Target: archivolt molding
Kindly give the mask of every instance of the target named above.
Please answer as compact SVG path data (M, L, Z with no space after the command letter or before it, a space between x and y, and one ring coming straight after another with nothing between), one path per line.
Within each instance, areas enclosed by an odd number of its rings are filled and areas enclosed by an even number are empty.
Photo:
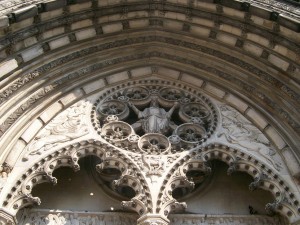
M270 109L276 110L286 122L296 129L298 121L291 117L292 113L287 112L283 108L288 108L277 104L273 101L265 94L259 90L255 91L256 88L227 73L211 68L204 64L188 59L176 56L176 57L169 54L158 52L148 52L150 53L138 54L135 56L127 56L123 58L118 58L89 66L78 71L69 73L62 78L47 86L42 88L28 99L22 104L13 112L13 110L8 111L4 110L7 114L2 118L7 120L1 125L3 133L18 120L19 117L29 110L36 104L43 99L55 93L65 87L66 82L86 76L86 75L104 68L109 67L113 64L116 64L113 66L118 66L118 63L130 62L143 58L159 58L176 61L185 65L189 64L190 66L197 67L202 71L214 73L221 79L226 79L228 82L233 83L237 86L242 87L242 92L247 92L247 95L252 96L255 92L256 99L263 104L267 104ZM247 65L243 62L241 62L240 68L249 68L249 71L258 71L259 76L266 81L270 81L275 86L283 86L282 90L290 95L294 99L298 99L297 95L278 81L270 76L266 75L266 73L251 66ZM171 38L165 38L169 41L174 42L173 45L186 45L193 49L199 48L192 43L190 47L188 42L178 42L178 40L168 40ZM239 64L238 60L221 53L220 58L225 59L230 59L236 62L237 66ZM202 46L201 49L204 48L205 54L214 54L216 50L211 51ZM160 41L164 41L156 37L147 37L151 40ZM80 53L74 53L74 57L80 55ZM62 61L71 60L71 56ZM18 86L13 85L13 91ZM86 51L82 50L82 54L86 54ZM58 65L62 65L58 59ZM112 45L111 44L107 44L108 48ZM49 69L55 65L49 67L45 66ZM90 48L94 50L99 48ZM8 93L13 93L12 91L8 91ZM40 74L38 72L34 74Z
M248 70L257 74L264 80L270 84L272 84L276 87L280 86L282 91L296 101L299 97L295 91L286 85L283 84L279 81L265 72L262 71L249 64L232 57L224 54L224 53L202 47L197 46L194 44L182 42L178 42L178 40L169 40L168 38L168 42L173 42L173 45L189 46L190 49L199 49L206 54L211 54L224 60L228 59L238 65L243 69L247 68ZM279 106L275 103L265 94L261 92L257 92L257 98L260 99L270 107L275 109L282 117L286 119L287 123L293 127L297 127L296 122L289 116L293 114L283 110L284 107ZM45 90L40 90L41 93L38 93L30 99L31 104L26 103L18 108L15 112L15 114L11 116L4 127L7 129L8 124L15 122L16 118L20 116L29 106L39 98L38 96L44 96L43 94L46 90L50 90L53 88L53 84L49 86L45 87ZM8 91L2 95L6 96L9 95L14 92L15 92L18 87L24 83L31 82L27 80L34 77L40 73L38 69L37 71L26 75L24 80L20 80L13 84L14 85L6 90ZM249 94L253 92L253 86L242 83L240 81L236 81L237 86L242 85L244 88L244 90L249 90ZM226 79L231 82L235 79L228 74L222 73L221 74L222 79ZM53 62L52 61L51 64L45 65L46 70L53 68ZM73 78L81 75L77 74L70 74L70 77ZM72 20L68 18L66 20L68 23L77 22ZM110 43L106 45L116 47L117 47L115 43ZM93 47L92 46L93 50L100 51L103 49ZM62 62L68 61L73 57L69 56ZM84 68L86 73L90 72L88 68ZM76 18L80 18L80 20L86 19L77 16L76 14ZM116 61L111 61L107 64L116 63ZM25 36L19 34L16 36L18 37ZM130 43L137 43L137 41L135 40ZM220 73L220 71L210 71L213 72ZM21 41L17 39L12 42ZM76 52L75 55L82 55ZM86 12L81 14L88 15ZM207 69L206 67L202 67L203 69ZM226 20L223 17L222 20ZM151 57L149 55L145 57ZM194 64L195 62L191 63ZM153 55L152 56L157 57Z
M247 139L253 130L249 121L241 119L241 115L233 109L207 97L199 90L194 89L185 84L173 81L167 81L160 79L145 79L141 81L130 81L102 91L72 106L49 123L41 132L47 131L49 126L61 131L55 124L71 112L76 126L66 133L79 132L78 127L96 131L88 136L93 138L68 139L64 142L51 147L50 151L44 151L45 144L40 146L40 156L26 154L31 159L27 162L37 161L24 173L17 170L13 171L1 194L2 208L14 215L21 208L34 203L40 204L39 198L31 195L32 188L39 183L46 182L56 183L56 179L53 175L53 171L60 167L67 166L71 167L76 171L80 169L78 163L79 159L88 155L94 155L101 159L101 163L96 166L97 171L101 173L107 169L117 169L121 175L119 179L112 182L112 189L117 191L123 187L130 187L136 195L128 201L121 202L123 207L136 211L141 216L139 224L146 224L155 218L163 224L167 224L169 212L179 211L186 208L186 204L176 199L175 190L183 189L183 195L192 191L194 187L193 172L201 172L204 178L210 174L209 160L221 160L229 165L228 174L238 171L246 172L252 176L254 180L249 186L250 190L260 188L270 191L276 200L265 207L270 211L277 212L287 217L292 222L299 220L299 195L293 182L282 178L283 171L278 170L269 160L261 160L259 155L252 154L250 149L243 145L243 140L249 142L255 147L256 140ZM232 120L234 125L248 132L240 132L237 139L230 129ZM87 113L87 108L90 112L90 122L80 115ZM224 133L225 137L219 135L226 128L230 130ZM229 111L234 113L233 120L230 113L223 113ZM84 106L89 101L90 107Z
M250 133L250 137L248 133L246 136L241 137L242 139L246 139L253 143L257 146L257 150L268 157L265 159L270 163L279 168L280 164L275 165L276 163L271 159L275 153L269 145L270 145L269 141L265 138L259 130L252 125L246 123L246 127L239 127L235 126L239 123L243 124L242 123L246 120L234 121L238 119L233 117L232 124L227 124L224 132L219 131L220 135L227 133L224 137L226 137L226 141L231 142L231 144L237 144L243 147L249 147L245 142L245 140L243 145L243 140L236 140L232 141L232 138L237 139L240 137L234 137L234 134L230 134L230 129L244 129L243 132L245 132L245 128L249 134ZM170 86L174 85L183 90L188 92L189 88L186 84L181 84L174 82L169 82L171 81L166 82L162 80L146 80L142 81L134 80L118 85L112 89L116 90L121 90L127 87L133 86L137 84L140 85L158 85L156 84L170 85ZM92 108L91 117L91 122L98 133L101 134L101 130L99 122L97 118L96 111L97 106L102 98L104 97L100 97L96 102ZM127 140L135 142L134 138L139 138L134 135ZM102 96L110 95L111 91L109 89L106 93L105 91ZM218 123L214 122L212 128L215 129ZM63 129L74 129L71 127L65 127ZM254 132L254 136L251 134L253 129L257 132ZM51 126L57 129L56 125L52 124ZM171 140L176 142L176 138L179 139L175 135L175 139ZM208 132L208 137L213 132ZM236 116L237 112L231 112ZM250 146L250 150L253 149L254 144L252 147ZM50 131L45 133L53 132L50 128ZM80 135L81 135L83 131L79 131ZM176 143L171 146L176 147ZM69 134L70 133L74 132L69 130ZM78 128L74 128L75 130L79 130ZM57 130L53 133L57 134ZM256 139L261 136L263 138ZM65 117L60 119L65 120ZM34 145L33 141L31 145ZM248 128L252 127L250 130ZM203 141L206 139L204 137ZM38 138L38 136L34 139Z
M41 96L39 95L31 97L34 100L29 99L28 102L23 105L20 106L19 109L18 109L2 124L3 132L7 130L7 128L13 124L25 111L23 110L26 110L39 100L40 102L41 100ZM164 57L166 55L164 54L157 53L153 53L151 54L145 54L145 57L149 57L153 56L156 57L160 56ZM282 108L281 108L274 103L269 103L281 112L282 110ZM142 55L137 55L137 57L133 57L136 59L138 57L142 57ZM238 80L236 80L238 85L242 83ZM296 122L290 121L291 124L295 124L293 126L297 123ZM63 84L58 87L63 88L64 84ZM189 62L185 60L185 64ZM227 78L227 74L223 76ZM177 57L173 59L175 60L179 57ZM257 95L261 96L260 93ZM283 115L288 115L284 113ZM53 87L52 85L49 86ZM191 62L192 64L194 63L192 62ZM72 76L71 76L72 78L74 77ZM67 81L68 80L64 81L67 82ZM45 95L44 98L46 97Z
M298 18L299 11L295 6L296 3L283 1L272 1L272 2L264 0L258 0L254 1L246 1L251 4L260 6L266 10L271 8L272 9L276 11L279 11L283 14L288 16L292 18ZM8 0L4 0L6 1L1 2L0 9L0 13L1 15L5 15L15 10L23 8L31 5L35 7L39 7L47 5L46 3L45 5L46 0L27 0L25 1L17 0L12 3L12 2ZM148 1L144 1L143 4L148 3L151 7L151 3L154 7L156 3L158 8L159 4L163 4L161 6L165 5L167 3L158 1L152 3ZM195 7L195 2L190 2L192 3L188 3L188 7L191 8ZM62 7L66 5L68 3L66 2L57 5ZM114 6L120 5L117 3L119 2L112 4ZM37 6L33 5L37 3ZM104 4L105 7L105 3L101 3ZM36 12L37 14L37 9Z
M21 208L34 203L40 204L39 198L31 195L32 187L43 182L57 183L52 171L65 165L79 171L78 159L88 155L96 155L102 162L96 167L98 172L111 168L121 172L121 177L112 183L112 188L116 191L125 186L132 188L136 195L128 201L122 202L123 206L135 211L140 215L139 224L168 224L167 214L187 207L174 197L176 190L192 191L195 182L191 178L194 171L208 177L210 171L209 162L215 159L223 161L229 165L228 174L238 171L250 173L254 180L249 186L250 190L261 188L272 192L276 200L266 205L267 210L277 212L287 217L292 222L299 220L299 193L291 177L283 179L288 173L280 154L287 145L297 151L299 121L297 110L300 98L297 87L299 68L298 24L284 16L299 20L297 4L278 1L251 0L243 2L207 2L204 8L200 1L189 1L185 4L162 1L122 2L106 6L107 1L79 1L1 1L0 6L0 25L3 36L0 40L1 50L1 85L0 102L2 115L0 128L1 146L5 146L2 157L2 161L17 140L25 144L30 151L21 153L29 169L24 172L6 162L0 170L3 177L10 173L1 194L2 209L14 215ZM61 111L83 98L98 91L104 91L92 107L90 121L80 124L84 110L79 113L79 117L65 122L43 120L40 113L51 104L60 100ZM236 108L250 118L250 110L256 109L268 118L261 130L269 131L272 143L250 122L259 126L252 113L251 122L242 119L231 109L221 110L199 91L193 90L189 85L196 87ZM148 76L160 74L160 69L170 71L178 75L162 73L162 77L168 80L152 79L139 80L133 70L149 68ZM43 129L29 140L20 136L29 126L28 119L35 119ZM100 79L103 85L89 92L85 87ZM62 101L63 97L76 92L81 93L69 101ZM276 129L284 137L280 143L276 143ZM138 119L133 123L125 118L134 113ZM174 120L181 120L182 124L172 123L174 114L178 115ZM160 106L153 110L149 105ZM186 99L181 93L189 93ZM45 138L49 133L53 140ZM292 171L293 177L300 171ZM177 109L178 105L189 106ZM227 111L235 115L232 119ZM272 90L275 96L268 96ZM155 86L165 87L155 90ZM149 51L149 45L155 46ZM63 29L62 34L56 29ZM208 119L205 110L209 111ZM55 9L57 14L52 16Z
M32 99L27 100L29 101L23 105L20 106L18 110L9 117L2 125L3 131L5 131L8 127L9 126L13 124L25 111L23 110L27 110L27 108L32 106L32 105L38 101L41 101L41 96L37 95L36 97L34 96L33 95ZM147 55L147 56L151 56L151 55L155 56L158 56L162 54L151 54L149 55ZM62 88L64 85L63 83L60 87ZM279 110L281 111L282 109L280 108ZM21 111L21 114L18 112ZM292 122L293 124L295 123L293 122ZM139 56L141 56L140 54ZM240 83L239 81L238 83ZM145 56L146 57L146 54Z
M97 52L127 46L133 44L154 42L161 43L166 43L171 45L184 47L191 50L196 50L201 53L216 57L231 64L234 63L235 66L239 66L241 69L251 73L260 78L269 84L275 86L281 86L281 91L296 101L298 99L298 94L283 83L258 67L251 64L231 55L224 53L221 51L199 44L192 43L188 41L181 40L171 37L147 35L148 36L141 36L137 38L129 38L125 40L119 40L115 41L88 47L84 49L81 49L59 58L52 61L39 67L27 74L22 74L14 83L2 89L4 90L1 95L2 102L8 97L16 92L21 87L25 84L31 81L37 77L42 76L55 68L73 60L90 55ZM80 75L92 72L88 70L89 66L78 71L68 74L68 77L73 78ZM126 60L127 59L113 59L111 60L107 60L101 63L96 69L100 69L99 66L110 65ZM193 64L200 65L202 66L197 66L204 69L210 68L208 66L204 66L203 64L194 62ZM61 84L67 77L58 79L55 83ZM174 57L170 56L166 58L174 59ZM221 73L221 71L216 73Z

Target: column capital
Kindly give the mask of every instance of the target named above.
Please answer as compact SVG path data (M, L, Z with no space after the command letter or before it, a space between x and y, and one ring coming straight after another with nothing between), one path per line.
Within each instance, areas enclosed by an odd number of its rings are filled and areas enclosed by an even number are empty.
M170 221L165 217L159 214L146 214L138 219L137 222L138 225L168 225Z
M15 216L12 215L2 209L0 209L0 225L16 225L17 223Z

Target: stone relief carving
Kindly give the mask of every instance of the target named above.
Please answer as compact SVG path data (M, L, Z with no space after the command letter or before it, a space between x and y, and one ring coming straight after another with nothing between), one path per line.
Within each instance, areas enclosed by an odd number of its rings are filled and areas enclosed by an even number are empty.
M3 186L4 186L9 174L11 173L12 169L12 167L5 163L4 162L1 166L0 164L0 191L2 190Z
M141 54L130 57L128 56L124 58L117 58L109 61L101 62L90 67L77 71L73 74L69 74L53 84L53 86L67 82L70 79L80 76L109 65L130 60L134 58L139 59L152 57L152 56L164 58L181 62L186 64L190 64L197 67L211 72L216 74L222 78L236 84L236 85L244 87L245 90L259 98L275 110L287 123L295 129L298 125L298 121L295 121L289 114L289 113L269 98L266 95L255 90L255 87L251 86L247 83L241 81L231 75L205 65L198 62L172 55L164 54L157 52L152 52L150 53ZM168 38L155 36L147 36L147 37L131 40L135 43L150 41L159 41L177 45L181 45L193 49L199 49L204 53L216 56L229 61L245 69L247 69L274 87L282 87L280 90L295 100L299 99L299 95L288 87L265 72L254 66L239 59L224 53L191 43L186 42L172 38ZM93 52L123 45L129 43L126 41L118 41L113 43L108 43L90 48L90 49L75 53L55 60L37 69L36 73L33 77L42 75L46 71L60 65L70 60L86 54L90 54ZM0 136L22 115L24 111L22 108L18 108L4 123L0 125ZM17 84L18 82L7 88L9 90L9 95L18 89L24 84ZM7 94L5 90L0 96L6 98Z
M52 212L38 211L36 210L32 212L29 210L25 210L22 216L19 224L22 225L129 225L136 224L136 215L131 214L127 215L123 213L93 213L73 212L69 211L63 212Z
M50 85L43 88L42 88L29 98L26 102L19 106L17 110L6 119L0 126L0 138L8 128L25 112L29 107L42 98L46 96L48 92L50 92L54 89L56 85Z
M222 116L222 124L223 130L218 133L218 136L221 137L223 136L229 143L238 145L242 147L247 149L247 150L256 152L263 156L266 161L272 165L279 171L282 169L282 164L279 159L280 156L276 153L276 148L272 147L270 141L266 138L264 134L242 115L234 109L230 107L225 105L221 105L220 108Z
M156 99L155 97L151 99L151 103L149 108L145 108L143 111L138 110L136 106L135 106L131 103L129 104L130 106L137 115L140 120L135 124L133 125L134 127L141 126L145 133L165 133L170 129L171 121L170 123L170 118L175 109L178 105L178 102L174 103L174 106L167 112L166 113L165 109L159 107L157 97Z
M137 195L123 204L142 215L155 211L166 217L172 211L185 208L183 203L178 203L171 192L182 189L184 194L195 186L193 178L203 176L196 173L203 169L203 161L216 159L226 161L230 166L232 161L242 159L234 156L242 153L217 144L206 146L202 145L215 131L218 121L218 117L215 106L210 100L196 92L182 91L182 87L168 88L164 85L158 86L156 80L151 80L156 85L146 85L137 89L120 89L111 94L97 100L92 108L99 117L97 119L101 120L101 137L97 135L100 150L102 163L98 167L114 169L121 171L121 178L114 184L118 187L123 186L132 187ZM85 104L80 102L75 105L49 123L49 128L44 128L30 144L31 149L28 154L38 154L42 151L46 151L55 146L86 134L88 125L85 121ZM251 142L250 151L255 151L261 154L268 150L269 142L260 137L255 127L248 121L240 117L241 115L227 106L221 106L222 123L223 129L218 135L230 144L248 148L246 142ZM140 126L141 132L135 124L141 122L132 106L136 107L141 112L148 110L150 116L157 116L156 112L163 110L165 114L173 110L167 122L169 126L168 132L155 125L160 123L154 118L146 122L151 127L158 128L155 133L149 133ZM60 222L67 224L86 224L85 220L94 221L94 217L74 218L72 214L61 217L55 213L50 215L39 221L40 224L60 224ZM67 163L76 166L81 154L95 154L98 150L91 146L76 153L77 145L71 154L66 146L61 152L68 157L57 160L57 165L63 163ZM158 177L163 177L159 192L160 196L155 206L151 205L151 185L157 185ZM248 159L253 164L257 164L257 168L264 168L268 166L261 166L260 162L245 154L243 160ZM46 170L49 179L53 178L51 174L56 164L49 162L50 173ZM108 219L104 222L99 220L96 224L114 224L113 220ZM38 199L29 195L25 198L38 203ZM180 224L193 224L193 220L187 219ZM191 162L180 168L178 168L192 158L198 162ZM259 182L252 184L254 188L259 187ZM175 108L177 102L181 102L181 107ZM247 164L244 168L253 172ZM53 155L45 161L58 157ZM140 136L136 132L147 133ZM151 180L151 184L147 181L146 176ZM149 110L154 105L155 111ZM118 121L119 116L125 121ZM93 143L91 140L81 142ZM20 205L14 204L16 210ZM103 102L105 107L99 107ZM40 165L45 164L45 162L35 164ZM173 120L174 125L170 126ZM169 166L175 161L174 165ZM181 150L190 150L181 152Z
M216 216L201 215L203 216L194 216L186 217L182 216L182 217L177 216L173 218L171 218L171 225L210 225L214 224L223 225L234 225L232 224L239 225L237 224L246 225L252 225L256 224L263 225L282 225L285 223L278 217L256 216L255 217L251 216L226 216L218 215L220 216L214 215Z
M130 151L157 155L161 154L174 153L177 151L184 151L202 143L211 136L216 128L218 117L214 106L209 99L199 94L196 96L175 87L167 87L163 85L156 85L155 87L150 85L144 85L144 86L128 88L119 91L112 96L109 96L101 102L99 101L94 105L97 110L92 115L97 114L92 119L97 118L104 123L101 133L102 137L114 145ZM118 118L123 121L110 120L112 118ZM94 123L95 129L98 130L97 124Z
M146 170L146 175L151 177L153 179L152 177L155 176L161 176L164 170L165 164L165 163L161 156L152 156L154 155L148 156L143 154L141 157L143 163L145 167L144 166L144 170Z
M87 106L87 102L81 101L70 107L65 111L56 117L43 129L38 133L34 139L28 146L26 154L23 157L24 160L27 160L30 155L42 154L42 152L47 151L52 148L62 143L78 138L87 134L88 132L88 125L86 121L85 111Z
M27 209L23 214L20 221L19 225L89 225L131 225L136 224L137 216L133 214L115 213L89 213L65 211L59 212L40 211L36 210L31 211ZM175 215L170 215L170 225L210 225L214 224L225 225L239 224L244 225L252 225L256 224L263 225L283 225L286 223L280 217L258 216L260 215L252 216L242 216L220 215L193 215L193 216L181 214ZM166 224L159 220L149 220L142 224L154 225L155 224Z

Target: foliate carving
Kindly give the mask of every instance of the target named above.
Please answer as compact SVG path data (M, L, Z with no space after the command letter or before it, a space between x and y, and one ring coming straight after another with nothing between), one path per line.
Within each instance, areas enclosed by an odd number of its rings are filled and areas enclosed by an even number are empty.
M199 186L203 183L206 177L210 174L211 168L207 166L203 159L195 160L197 159L191 158L190 160L186 160L190 157L187 157L182 165L178 167L174 166L170 173L166 177L163 183L166 184L161 187L161 195L157 202L157 207L156 212L165 215L163 216L168 216L170 212L177 212L185 210L187 204L183 202L178 202L177 199L182 197L189 193L194 189L195 185Z
M172 38L161 37L157 36L148 36L146 37L142 37L129 41L129 39L125 41L123 40L110 43L106 43L98 46L94 46L88 49L73 53L65 57L60 58L50 62L37 69L34 74L38 76L43 73L70 60L108 48L121 46L132 42L136 43L150 41L164 42L176 45L181 45L187 48L198 49L204 53L216 56L233 63L249 71L277 88L277 87L281 87L281 89L288 89L285 84L284 84L267 73L241 60L224 53L191 43L186 42ZM60 80L56 81L53 85L62 84L73 78L78 77L111 64L123 62L134 59L148 58L152 56L170 59L173 60L192 65L198 68L204 69L216 74L222 78L228 80L236 85L244 87L244 90L250 90L251 94L254 93L256 97L260 98L260 92L250 89L256 89L248 84L242 82L231 75L210 67L204 64L191 60L172 55L164 54L157 52L150 52L152 53L138 54L131 57L127 56L124 58L118 58L96 64L67 75ZM260 99L271 107L285 120L294 128L296 128L298 124L289 114L289 113L270 99L265 95ZM25 111L20 108L13 113L1 127L0 134L1 135L14 123L19 116ZM9 95L24 85L19 86L18 81L7 88ZM294 100L298 101L299 97L295 91L284 92ZM6 90L1 94L2 102L6 97ZM27 76L30 77L31 73Z
M266 174L262 173L260 174L254 178L254 181L249 185L249 189L252 191L256 190L258 188L262 185L263 185L263 180L268 178L268 176Z
M245 153L221 144L216 143L204 147L202 152L200 152L196 159L200 159L201 155L206 161L210 160L217 159L221 160L228 164L230 172L241 171L246 172L254 178L254 180L249 186L250 190L254 190L257 188L261 188L270 191L276 199L275 202L267 204L266 208L273 210L282 214L290 218L294 217L297 213L295 208L292 205L294 195L287 195L286 190L288 190L284 181L272 170L267 167L264 163L260 162L253 157Z
M34 71L34 72L27 74L19 78L7 88L2 92L0 94L0 103L3 103L6 99L8 97L12 94L20 87L32 80L36 77L37 77L41 74L37 71Z
M15 112L8 117L0 126L0 138L4 133L20 116L31 106L36 102L45 96L46 96L46 94L54 89L56 85L50 85L43 88L42 88L29 98L27 101L17 108Z
M4 164L0 165L0 177L5 179L6 178L7 178L9 174L12 170L12 169L13 168L6 163L2 163Z
M282 225L286 224L284 220L283 221L280 217L274 216L274 217L259 215L254 215L256 216L251 215L247 216L241 215L208 215L210 216L204 215L191 215L177 214L173 214L175 215L170 215L170 224L173 225L209 225L213 224L228 225L238 224L249 225L257 224L262 225Z
M88 128L87 119L85 115L86 113L87 102L82 101L75 104L67 109L62 113L49 122L49 124L42 129L35 137L33 141L28 145L25 155L23 157L24 160L27 160L30 155L35 155L40 154L53 148L61 144L75 139L83 136L88 133Z
M117 169L123 174L122 178L114 183L115 187L127 185L135 189L136 197L131 200L135 203L132 209L135 210L141 214L147 213L151 208L151 202L149 198L149 190L144 179L140 173L136 174L137 169L133 169L134 165L129 163L125 156L119 152L117 152L108 145L110 144L104 144L99 141L91 140L84 140L70 145L50 154L42 159L41 161L34 164L29 170L24 173L20 179L24 180L24 182L18 181L7 196L6 200L3 204L4 207L15 212L24 207L31 204L39 204L40 200L37 198L32 196L31 192L34 186L40 183L46 182L50 182L54 184L57 182L56 178L52 176L54 170L58 168L67 166L71 167L76 171L80 169L78 164L79 158L89 155L94 155L100 158L102 163L98 165L96 169L100 172L107 169ZM145 206L143 202L146 202L150 203Z
M229 143L237 145L243 147L248 150L258 153L269 163L276 169L280 171L282 168L282 164L279 156L278 156L274 147L272 147L270 142L261 131L257 128L238 112L232 108L228 106L224 105L220 106L222 117L222 123L223 131L220 131L218 135L220 137L224 137Z
M79 224L116 225L131 225L136 224L137 215L129 213L118 213L114 212L102 213L76 212L65 211L55 212L48 210L43 210L33 209L31 210L25 210L22 214L19 225L33 224L38 225L50 224L53 225L75 225ZM204 215L170 214L170 224L166 218L160 218L160 215L145 217L138 221L138 225L152 225L156 223L160 225L165 225L169 224L174 225L207 225L214 224L229 225L242 223L245 225L261 224L259 225L282 225L286 224L280 217L276 216L271 217L269 216L257 215L253 216L251 215L247 216L241 215L212 215L208 216Z
M285 183L279 179L275 172L251 156L233 148L216 143L205 146L205 142L214 132L218 124L218 116L216 107L210 100L197 91L175 83L166 83L161 80L150 79L141 81L140 88L130 88L137 83L129 83L130 85L120 85L114 89L114 93L108 90L102 94L92 107L92 114L91 121L99 136L100 141L90 140L82 141L70 145L50 154L32 167L22 179L25 181L21 188L18 182L9 194L3 206L16 211L28 203L39 203L39 199L30 195L33 186L41 182L49 182L56 183L56 178L52 176L54 170L62 166L71 166L75 171L79 170L79 159L87 155L95 155L101 159L96 168L100 174L112 170L120 172L115 181L110 180L110 187L121 194L123 188L132 188L134 193L128 201L124 201L122 205L143 215L157 213L165 217L172 211L177 212L186 208L186 204L177 200L191 191L194 187L203 183L206 177L210 172L209 161L216 159L226 162L229 166L229 173L236 171L245 171L254 177L254 181L249 187L253 189L258 188L270 189L273 194L279 193L280 197L285 196L284 191L287 187ZM220 142L224 143L224 139L230 146L238 145L239 148L243 147L239 138L247 132L248 126L240 130L234 126L240 125L232 117L231 112L227 113L228 109L221 108L223 127L219 136ZM284 207L282 203L277 210L284 214L291 205L291 196ZM152 188L159 184L159 192L153 197ZM78 121L85 121L84 116L74 123L78 125ZM292 208L288 213L295 213ZM67 131L69 133L78 128ZM153 204L153 200L158 201ZM156 223L152 220L149 222Z

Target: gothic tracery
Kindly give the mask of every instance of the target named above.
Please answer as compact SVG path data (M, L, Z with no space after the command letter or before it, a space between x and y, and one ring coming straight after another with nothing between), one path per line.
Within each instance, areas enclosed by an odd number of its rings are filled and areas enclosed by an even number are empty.
M169 213L185 210L187 206L184 202L179 202L180 198L193 191L195 185L200 186L211 173L210 160L217 159L225 162L229 165L228 174L238 171L244 171L253 176L254 180L249 186L250 191L259 188L268 190L276 196L275 202L270 203L265 207L271 212L286 213L290 216L296 216L297 212L291 206L292 198L283 193L281 181L274 180L272 176L281 164L280 159L273 159L267 150L271 151L269 141L262 142L258 140L267 140L262 133L239 113L230 107L223 105L219 107L216 101L212 100L200 93L185 91L179 88L169 88L164 85L160 86L156 85L155 89L150 85L146 85L140 88L127 88L118 90L104 98L98 98L92 107L82 107L83 103L79 103L71 107L52 121L40 133L46 132L58 119L74 117L78 127L62 134L66 136L75 132L72 139L58 142L48 150L43 149L49 144L43 144L37 149L26 154L26 159L42 155L49 155L41 162L37 162L26 176L26 181L20 190L21 194L9 194L4 205L15 211L29 204L35 203L40 205L40 199L31 195L31 190L36 184L47 181L56 184L57 180L51 175L55 169L62 166L70 166L76 171L80 169L78 163L79 159L87 155L95 155L100 158L100 164L96 165L96 171L110 183L111 190L123 195L125 190L132 189L132 194L127 201L122 202L123 207L137 212L141 216L139 224L147 224L149 219L156 218L158 224L167 224ZM115 180L108 178L109 171L120 171L119 178ZM256 157L251 155L252 150L266 158L266 162L259 162ZM96 134L87 134L87 126L93 126ZM91 123L87 125L86 118L91 108ZM82 100L87 104L91 100ZM84 139L85 134L89 139ZM77 114L83 116L77 118ZM97 123L93 122L96 117ZM85 128L81 129L83 123ZM232 127L236 125L239 129ZM73 112L80 112L75 115Z

